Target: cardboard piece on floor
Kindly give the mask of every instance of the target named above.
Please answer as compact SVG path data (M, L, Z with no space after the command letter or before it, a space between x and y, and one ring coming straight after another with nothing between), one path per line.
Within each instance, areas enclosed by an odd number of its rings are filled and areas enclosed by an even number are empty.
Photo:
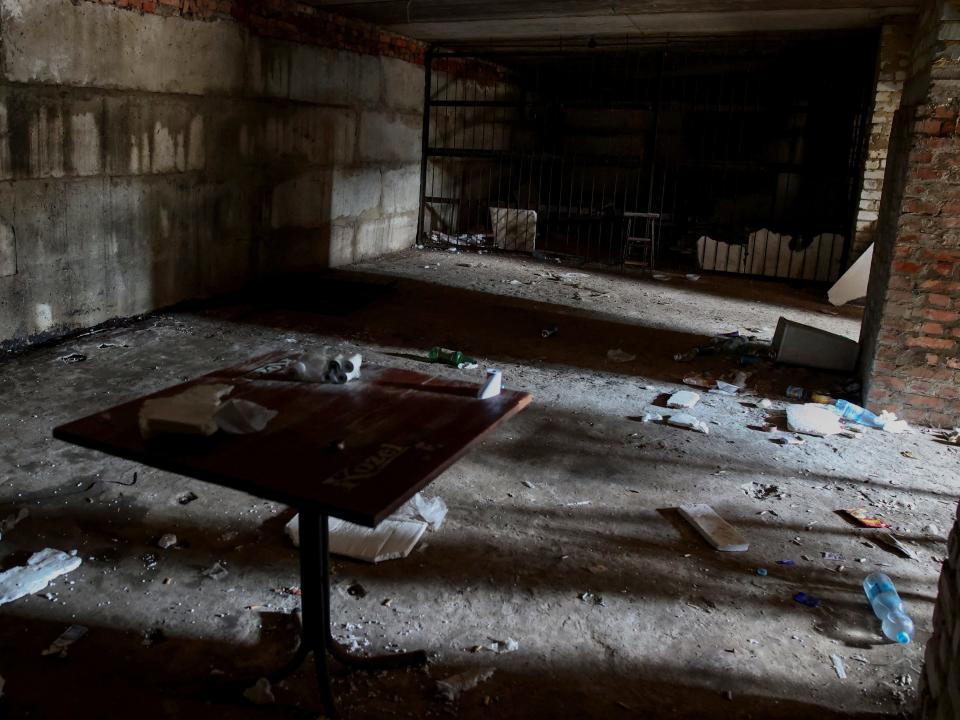
M871 268L874 246L872 243L863 253L837 281L828 291L828 300L835 306L841 306L849 302L866 296Z
M368 528L331 517L329 522L330 544L330 553L372 563L407 557L427 529L427 523L419 520L397 519L386 519L375 528Z
M749 548L749 544L737 530L717 514L709 505L703 504L680 506L678 509L680 513L715 549L725 552L746 552Z
M380 523L376 528L368 528L331 517L329 521L329 549L332 554L373 563L406 557L414 548L428 527L428 523L421 520L405 518L389 518ZM299 514L288 522L285 530L295 546L299 547Z
M859 356L859 342L815 327L791 321L781 317L778 322L772 345L777 362L814 368L850 372L854 370Z

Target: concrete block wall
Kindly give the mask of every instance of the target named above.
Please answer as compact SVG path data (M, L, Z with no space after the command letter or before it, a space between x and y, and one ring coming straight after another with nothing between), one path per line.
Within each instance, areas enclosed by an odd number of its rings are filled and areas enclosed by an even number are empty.
M948 540L948 556L942 566L933 620L933 633L926 646L920 689L920 703L916 716L916 720L960 720L960 508L958 508L958 517Z
M853 243L849 259L851 265L874 242L888 154L888 150L894 115L901 102L903 86L910 68L913 36L913 25L905 22L885 24L881 30L874 98L867 152L862 181Z
M956 132L960 102L956 92L960 75L960 39L960 11L953 1L930 0L920 21L912 64L913 74L905 84L903 104L896 115L881 206L875 254L862 333L864 375L867 405L876 410L889 409L914 422L950 428L960 423L960 201L960 135Z
M282 38L282 27L269 26L268 38L225 2L183 0L101 3L60 0L6 0L0 7L0 345L9 347L180 301L240 289L263 274L341 264L412 245L417 219L423 73L420 47L364 27L357 29L318 13L325 29L313 44L304 42L304 24L295 25L297 41ZM357 50L330 47L341 41Z

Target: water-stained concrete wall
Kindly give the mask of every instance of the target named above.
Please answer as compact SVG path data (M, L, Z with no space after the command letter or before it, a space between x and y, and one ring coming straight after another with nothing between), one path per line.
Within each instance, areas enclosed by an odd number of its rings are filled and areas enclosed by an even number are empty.
M418 196L423 69L404 60L262 38L231 19L205 21L153 15L67 0L0 0L0 343L9 346L196 298L239 289L263 274L336 265L408 246L414 242Z

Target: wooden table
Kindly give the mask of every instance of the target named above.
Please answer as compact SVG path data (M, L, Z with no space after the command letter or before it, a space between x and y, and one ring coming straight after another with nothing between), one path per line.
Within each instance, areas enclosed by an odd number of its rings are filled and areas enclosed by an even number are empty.
M291 505L300 512L300 558L302 621L301 643L289 664L271 678L275 682L295 670L312 650L326 713L336 716L327 665L327 653L345 665L369 669L426 663L424 651L374 657L354 657L333 639L330 622L329 550L328 518L332 516L373 528L458 459L481 437L527 406L533 398L527 393L506 390L487 400L476 399L478 384L435 377L399 369L364 368L360 379L342 386L295 381L290 370L291 358L276 353L235 368L222 370L54 428L53 435L59 439L165 470ZM262 432L245 435L216 434L209 437L161 436L145 441L139 432L138 413L143 400L175 394L197 383L223 383L235 387L228 398L243 398L280 412Z

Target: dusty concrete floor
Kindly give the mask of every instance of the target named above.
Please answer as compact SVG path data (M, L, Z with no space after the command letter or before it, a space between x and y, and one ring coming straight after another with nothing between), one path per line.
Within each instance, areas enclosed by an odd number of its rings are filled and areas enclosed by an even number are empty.
M78 550L84 564L46 592L0 607L0 669L9 717L288 718L316 716L321 707L307 670L276 687L277 705L256 707L241 700L239 688L280 663L295 643L297 598L281 591L297 583L297 557L281 531L290 508L66 445L50 438L53 425L267 351L336 342L361 349L368 361L464 377L472 373L430 366L396 354L419 354L435 343L459 347L504 370L507 385L532 392L535 404L472 451L430 487L450 505L448 520L407 559L374 566L336 562L335 632L368 650L427 648L433 658L427 670L337 676L335 686L345 717L799 718L900 715L910 709L930 623L941 554L960 490L957 451L920 432L896 436L868 430L861 439L809 439L803 446L778 446L750 426L783 409L787 383L830 389L845 379L766 365L757 369L745 398L706 395L695 412L710 424L709 436L635 420L691 371L727 372L736 360L718 355L680 364L671 358L716 332L752 328L769 336L780 314L856 337L858 309L835 313L813 293L772 283L720 278L637 280L513 257L414 250L341 272L357 285L343 285L345 314L323 284L270 301L243 299L161 315L6 359L0 372L1 517L25 506L31 514L0 540L0 563L6 568L43 546ZM859 586L866 573L878 567L894 577L918 625L917 641L905 648L884 643ZM747 536L752 548L743 554L714 553L671 509L691 502L708 502ZM917 559L903 560L871 544L834 510L865 505L890 519ZM437 696L434 681L459 671L495 667L494 676L450 705ZM41 652L72 622L90 627L65 658L41 657ZM514 654L471 653L473 646L508 635L520 642ZM779 492L761 501L742 489L751 482L777 485ZM610 363L605 352L618 347L638 356L632 363ZM800 590L823 599L819 609L806 608L791 599ZM842 656L849 677L841 681L831 667L830 654ZM156 541L170 531L181 540L176 549L159 550ZM201 574L216 561L230 572L218 581ZM70 352L86 353L87 360L70 365L57 359ZM355 581L369 590L363 599L344 592ZM589 272L591 277L550 279L562 272ZM763 396L774 401L771 412L752 406ZM557 324L559 334L545 341L539 330ZM199 498L186 506L176 500L188 490ZM825 561L824 551L844 554L844 561ZM602 605L580 599L585 592L602 598Z

